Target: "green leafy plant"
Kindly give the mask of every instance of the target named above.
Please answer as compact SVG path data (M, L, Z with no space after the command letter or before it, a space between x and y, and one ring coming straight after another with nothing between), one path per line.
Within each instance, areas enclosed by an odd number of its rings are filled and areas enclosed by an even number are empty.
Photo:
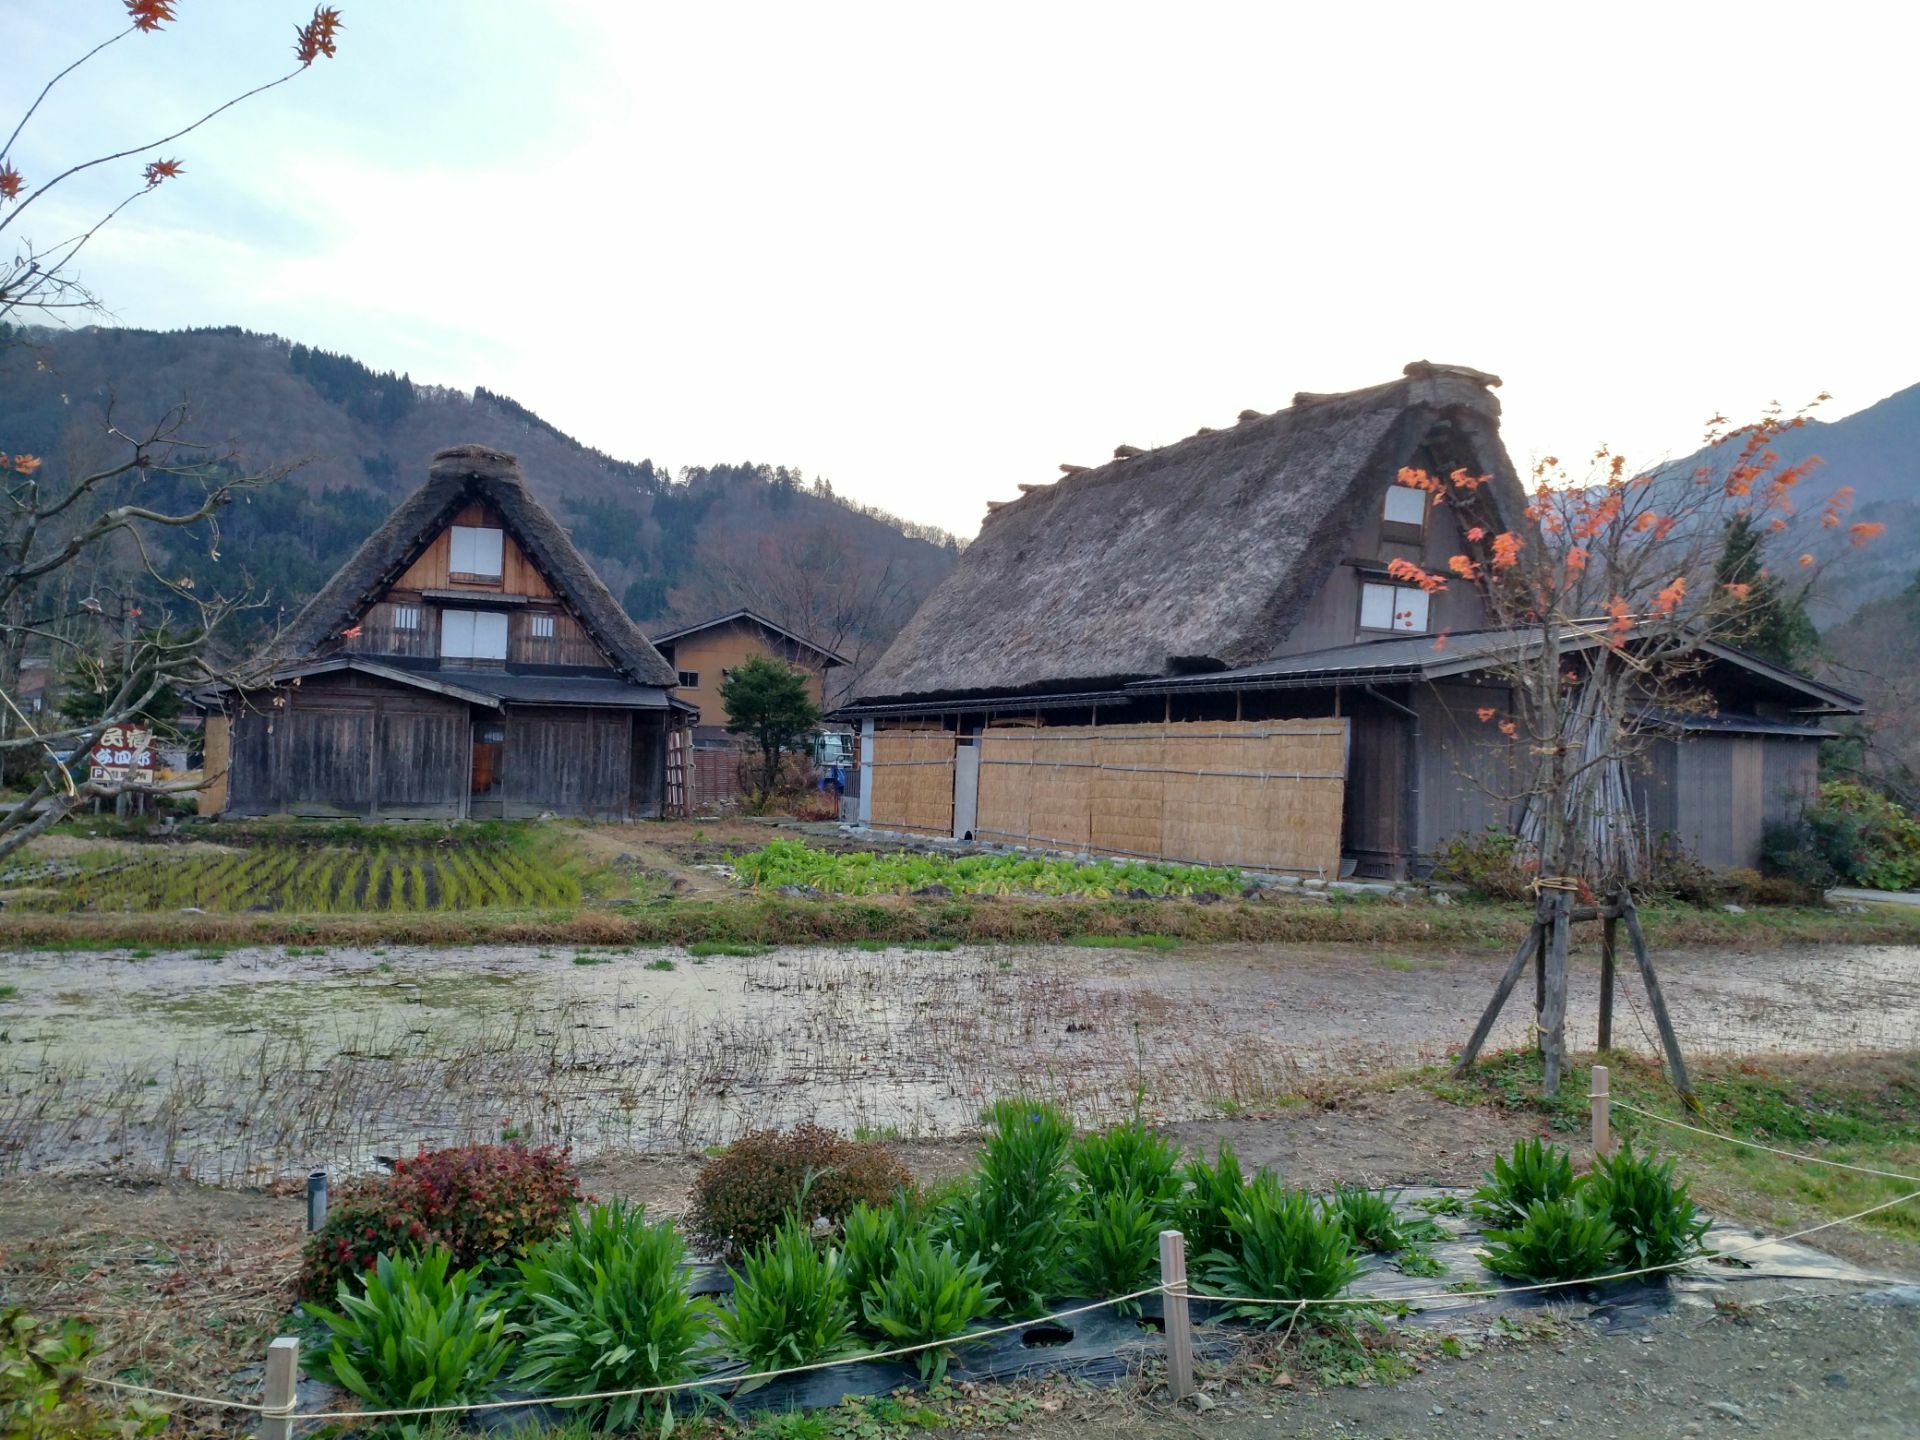
M1444 1233L1428 1218L1403 1218L1397 1211L1398 1192L1370 1190L1363 1186L1342 1186L1329 1197L1329 1206L1345 1227L1357 1247L1377 1253L1389 1253L1401 1251L1412 1245L1444 1238Z
M866 1325L897 1347L931 1343L962 1335L973 1322L990 1314L996 1306L995 1288L987 1277L987 1266L975 1256L963 1256L950 1244L935 1244L929 1236L921 1234L910 1237L895 1255L892 1267L863 1303ZM915 1360L922 1380L937 1384L945 1377L949 1357L946 1347L919 1352Z
M862 1315L865 1299L874 1292L895 1262L896 1255L909 1239L924 1231L904 1191L889 1204L878 1207L858 1202L848 1214L842 1228L842 1254L848 1289L858 1319Z
M1604 1214L1591 1213L1578 1193L1533 1201L1516 1226L1486 1230L1488 1246L1482 1255L1483 1264L1496 1274L1532 1282L1573 1281L1609 1274L1623 1235Z
M1244 888L1245 878L1238 870L1130 861L1078 861L1046 856L988 854L948 857L899 852L829 852L792 840L774 840L760 850L729 857L737 875L754 888L807 887L835 895L914 892L938 885L956 894L1025 894L1086 896L1091 897L1235 894Z
M1131 1191L1171 1219L1181 1188L1178 1149L1136 1119L1084 1137L1071 1147L1071 1161L1084 1190L1096 1200Z
M417 1257L381 1255L361 1294L350 1284L341 1285L334 1310L308 1302L304 1309L325 1327L325 1342L306 1357L306 1367L377 1407L430 1406L482 1399L487 1395L509 1355L505 1314L479 1284L476 1271L455 1269L450 1252L437 1247Z
M1078 1289L1089 1297L1123 1296L1145 1287L1158 1272L1158 1235L1166 1226L1166 1204L1143 1196L1138 1189L1130 1188L1083 1197L1083 1210L1074 1229L1071 1274ZM1121 1313L1139 1313L1139 1301L1128 1301L1118 1307Z
M1494 826L1475 836L1460 835L1442 842L1435 853L1432 875L1439 881L1462 885L1475 894L1494 901L1526 898L1535 875L1522 859L1518 836Z
M437 1246L448 1249L459 1267L506 1264L527 1246L554 1234L581 1198L577 1175L565 1150L504 1144L452 1147L397 1162L391 1175L356 1182L346 1188L305 1248L296 1290L305 1299L330 1300L345 1278L367 1274L380 1255Z
M786 1132L768 1130L748 1133L703 1165L695 1182L689 1221L694 1238L733 1260L772 1237L790 1214L799 1211L806 1222L823 1219L837 1229L857 1203L884 1207L897 1193L913 1189L912 1176L883 1143L856 1141L824 1127L806 1123Z
M728 1271L733 1281L733 1309L721 1312L718 1325L731 1353L755 1371L809 1364L847 1351L852 1343L853 1308L839 1251L816 1245L808 1225L793 1215L771 1237L748 1254L739 1269Z
M1628 1142L1613 1155L1598 1158L1583 1187L1585 1203L1592 1213L1606 1217L1622 1236L1617 1259L1627 1269L1672 1265L1703 1252L1702 1240L1711 1222L1697 1211L1686 1183L1675 1178L1673 1160L1658 1161L1652 1154L1637 1156Z
M1288 1188L1268 1174L1258 1174L1248 1186L1243 1202L1229 1214L1229 1247L1207 1258L1204 1271L1208 1283L1227 1295L1280 1300L1324 1299L1339 1295L1358 1273L1361 1263L1346 1230L1337 1215L1302 1191ZM1295 1313L1280 1307L1248 1307L1237 1312L1272 1329Z
M1177 1207L1178 1224L1183 1233L1187 1253L1197 1259L1226 1248L1231 1238L1230 1215L1245 1202L1247 1184L1237 1154L1229 1143L1221 1141L1212 1164L1197 1155L1188 1160L1181 1171L1186 1185Z
M1072 1138L1071 1124L1055 1109L1037 1102L1001 1101L989 1109L989 1131L972 1187L955 1198L942 1214L942 1229L958 1251L980 1256L1003 1302L1018 1312L1037 1313L1066 1280L1070 1246L1076 1218L1076 1196L1065 1165Z
M39 1321L18 1306L0 1310L0 1436L8 1440L138 1440L161 1433L168 1425L168 1414L135 1398L121 1410L99 1403L89 1393L84 1382L94 1351L93 1327L77 1319Z
M1508 1156L1496 1156L1491 1170L1485 1175L1483 1184L1475 1190L1469 1204L1473 1215L1494 1226L1519 1224L1535 1202L1557 1200L1571 1195L1577 1185L1569 1153L1564 1147L1552 1146L1536 1137L1520 1140Z
M670 1222L646 1222L641 1207L614 1203L577 1212L566 1233L540 1244L518 1262L516 1333L524 1336L515 1381L548 1393L583 1394L674 1384L694 1375L693 1357L711 1330L711 1308L689 1295L685 1244ZM619 1433L634 1428L643 1416L668 1428L674 1417L670 1398L629 1396L585 1404L595 1428Z

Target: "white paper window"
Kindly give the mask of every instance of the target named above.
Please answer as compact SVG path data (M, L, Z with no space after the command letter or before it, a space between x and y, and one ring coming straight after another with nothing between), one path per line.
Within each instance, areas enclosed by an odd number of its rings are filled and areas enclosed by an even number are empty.
M1363 584L1362 590L1360 624L1363 629L1402 631L1422 634L1428 629L1429 611L1429 595L1416 587L1405 587L1372 582Z
M440 655L447 658L505 660L507 651L508 616L504 613L481 611L447 610L442 612Z
M1426 515L1427 495L1425 491L1414 487L1395 484L1387 490L1383 510L1383 518L1386 522L1414 527L1423 527Z
M454 526L449 528L451 551L449 569L454 575L475 576L496 579L502 576L503 531L491 528Z
M421 617L419 607L408 605L395 605L392 610L393 626L396 630L414 632L419 630Z
M530 617L530 633L533 638L542 639L551 639L555 632L554 616L545 614L535 614Z

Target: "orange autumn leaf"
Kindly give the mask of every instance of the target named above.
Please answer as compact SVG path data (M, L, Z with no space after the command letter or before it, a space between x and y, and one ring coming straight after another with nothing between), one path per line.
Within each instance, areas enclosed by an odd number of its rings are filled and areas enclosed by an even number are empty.
M1465 538L1470 542L1477 542L1483 539L1486 533L1484 527L1478 526L1474 526L1467 531Z
M1589 557L1589 550L1581 547L1573 547L1568 550L1565 562L1566 573L1571 577L1577 576L1583 573L1588 563Z
M175 0L123 0L133 28L145 32L151 32L176 19L174 11Z
M1479 568L1471 558L1463 555L1455 555L1450 558L1448 563L1451 571L1458 576L1469 581L1477 579L1479 575Z
M1615 641L1624 636L1632 627L1631 609L1623 597L1613 596L1605 607L1611 620L1610 637Z
M170 159L151 162L145 166L144 177L148 188L152 188L169 179L177 177L185 171L178 159Z
M1850 542L1856 548L1863 548L1868 543L1884 534L1886 527L1884 523L1876 522L1856 522L1849 527Z
M1490 722L1494 717L1497 711L1492 707L1479 707L1476 712L1479 720L1483 723Z
M15 200L24 188L24 180L21 174L10 164L0 164L0 201Z
M1744 601L1751 597L1751 585L1747 583L1731 582L1722 587L1733 599L1740 601Z
M1516 564L1522 545L1521 538L1512 532L1502 532L1493 539L1493 562L1496 568L1509 568Z
M335 7L317 6L312 19L304 26L296 27L296 55L303 66L310 65L318 57L334 58L337 48L337 32L343 28L340 13Z
M1412 562L1402 558L1396 558L1386 567L1389 576L1404 583L1415 585L1428 595L1446 589L1446 581L1441 576L1427 571Z
M21 475L32 475L38 470L43 462L39 457L23 454L12 457L12 468Z
M1814 557L1808 553L1803 553L1799 558L1799 565L1803 568L1811 567L1814 563Z
M1654 600L1654 608L1657 613L1664 615L1671 615L1685 597L1686 583L1684 576L1677 576L1670 584L1659 591Z
M1501 734L1509 738L1516 737L1518 728L1513 720L1502 720L1498 727Z

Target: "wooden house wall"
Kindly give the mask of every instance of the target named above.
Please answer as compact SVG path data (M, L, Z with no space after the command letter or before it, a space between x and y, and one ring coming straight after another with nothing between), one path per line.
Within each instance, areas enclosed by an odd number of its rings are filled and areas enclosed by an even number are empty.
M502 805L506 818L526 818L548 812L596 818L618 818L627 814L632 780L632 720L629 712L618 710L509 707L506 718L507 737L502 780Z
M445 527L392 585L396 591L419 591L429 589L447 589L473 592L477 594L504 593L543 599L553 599L553 591L535 564L522 551L509 531L503 534L501 579L497 582L454 581L450 572L451 538ZM500 515L484 503L474 502L461 509L447 524L507 530Z
M299 684L256 694L231 718L229 799L231 813L404 818L455 818L461 814L469 779L468 708L464 703L350 674L314 676Z
M1480 835L1490 828L1513 829L1521 808L1512 796L1518 784L1513 743L1496 728L1507 712L1508 698L1503 687L1438 683L1413 688L1412 702L1419 715L1419 786L1417 796L1417 849L1421 858L1431 857L1440 845L1455 837ZM1491 707L1497 714L1484 722L1478 711Z
M1636 797L1646 831L1655 838L1670 836L1703 864L1718 869L1755 866L1766 827L1792 818L1810 802L1818 786L1818 739L1771 735L1695 734L1654 744L1635 777Z
M825 679L817 653L775 636L748 622L737 621L697 632L658 647L677 671L698 674L698 684L677 689L677 697L697 706L701 712L698 733L702 739L725 733L727 714L720 694L725 673L755 656L772 656L805 674L809 696L817 706L824 706Z
M1274 654L1279 655L1304 653L1386 636L1386 632L1360 629L1359 618L1362 583L1383 578L1379 573L1395 558L1405 558L1429 570L1445 573L1449 558L1468 549L1451 506L1429 506L1424 538L1421 544L1398 543L1381 535L1385 486L1350 539L1349 548ZM1485 607L1475 587L1456 583L1430 597L1428 633L1459 632L1482 628L1489 624Z
M1409 767L1414 760L1408 719L1387 706L1369 705L1354 708L1349 717L1350 735L1343 806L1341 854L1355 860L1355 873L1364 876L1396 876L1404 872L1411 835L1407 810Z

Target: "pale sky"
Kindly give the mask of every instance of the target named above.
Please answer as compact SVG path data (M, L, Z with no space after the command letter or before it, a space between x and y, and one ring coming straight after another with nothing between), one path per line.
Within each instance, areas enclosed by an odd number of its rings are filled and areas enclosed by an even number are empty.
M1580 454L1604 439L1645 461L1693 449L1705 418L1833 391L1832 418L1920 381L1912 58L1920 48L1920 11L1898 4L1043 4L658 4L605 0L345 0L342 54L170 148L188 173L126 211L89 251L84 275L126 325L229 325L276 332L430 382L502 391L614 456L680 465L749 459L792 465L905 516L971 535L991 500L1128 443L1150 447L1293 395L1378 383L1418 357L1498 371L1514 457ZM60 162L123 146L288 66L299 0L182 0L174 28L122 41L59 88L12 153L31 184ZM8 0L0 9L6 127L45 77L119 25L117 0ZM48 240L135 188L138 160L55 191L19 229Z

